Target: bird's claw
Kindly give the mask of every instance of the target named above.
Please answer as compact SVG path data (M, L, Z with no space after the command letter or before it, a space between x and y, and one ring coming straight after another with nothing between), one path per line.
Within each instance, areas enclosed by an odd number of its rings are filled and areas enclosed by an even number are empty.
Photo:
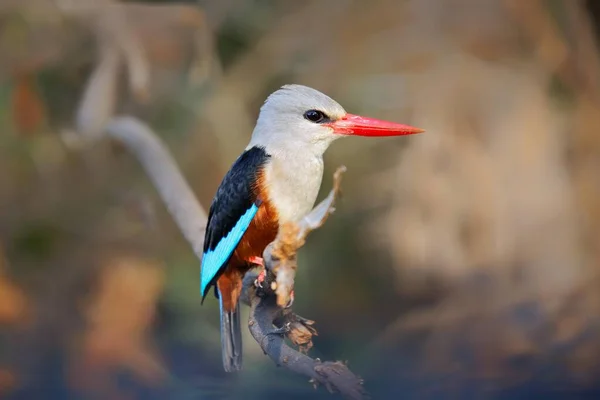
M265 280L265 269L263 268L257 277L254 282L255 287L263 289L263 283Z
M288 322L279 328L274 329L271 331L266 334L268 335L284 335L291 331L291 324L292 323Z
M284 307L287 309L291 307L294 301L295 296L294 294L294 290L291 290L290 293L290 298L286 306Z

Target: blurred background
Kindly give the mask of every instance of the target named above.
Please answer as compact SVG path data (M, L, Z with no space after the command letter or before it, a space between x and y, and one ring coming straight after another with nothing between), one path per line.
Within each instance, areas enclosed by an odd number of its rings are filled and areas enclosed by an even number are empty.
M254 0L120 2L108 0L0 0L0 399L142 399L335 398L322 389L314 391L306 379L274 366L245 331L245 364L242 374L226 375L221 366L217 302L211 297L200 307L199 264L137 162L120 144L102 141L90 146L81 138L101 134L103 125L115 114L132 114L149 124L167 144L206 209L223 175L247 143L264 97L284 83L308 84L336 98L349 112L416 125L428 131L421 136L375 140L357 138L336 142L326 156L326 174L321 197L330 189L332 172L342 163L348 167L337 212L301 251L294 310L318 323L312 357L344 361L366 380L366 388L375 399L417 398L430 399L600 398L600 62L597 43L600 30L600 3L593 0L369 0L292 1Z

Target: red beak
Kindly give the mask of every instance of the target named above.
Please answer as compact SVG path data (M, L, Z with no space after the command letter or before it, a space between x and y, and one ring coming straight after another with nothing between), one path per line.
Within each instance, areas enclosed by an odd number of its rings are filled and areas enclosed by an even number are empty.
M424 130L419 128L387 121L364 117L347 113L344 117L334 122L326 124L333 128L334 133L344 135L351 135L375 137L376 136L394 136L415 134L424 132Z

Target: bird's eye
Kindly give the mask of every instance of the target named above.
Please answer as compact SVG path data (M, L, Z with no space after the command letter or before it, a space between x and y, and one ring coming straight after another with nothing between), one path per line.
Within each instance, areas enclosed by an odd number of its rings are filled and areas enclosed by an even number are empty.
M309 110L304 113L304 117L308 120L315 123L320 123L325 121L329 119L328 118L322 111L314 110Z

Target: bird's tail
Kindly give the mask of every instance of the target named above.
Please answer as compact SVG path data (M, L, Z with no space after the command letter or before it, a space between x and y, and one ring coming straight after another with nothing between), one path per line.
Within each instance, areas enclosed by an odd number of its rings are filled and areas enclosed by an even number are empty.
M220 311L220 318L221 340L222 355L223 365L226 372L233 372L241 370L242 366L242 343L239 300L233 311L226 311L223 306L223 296L219 295Z

